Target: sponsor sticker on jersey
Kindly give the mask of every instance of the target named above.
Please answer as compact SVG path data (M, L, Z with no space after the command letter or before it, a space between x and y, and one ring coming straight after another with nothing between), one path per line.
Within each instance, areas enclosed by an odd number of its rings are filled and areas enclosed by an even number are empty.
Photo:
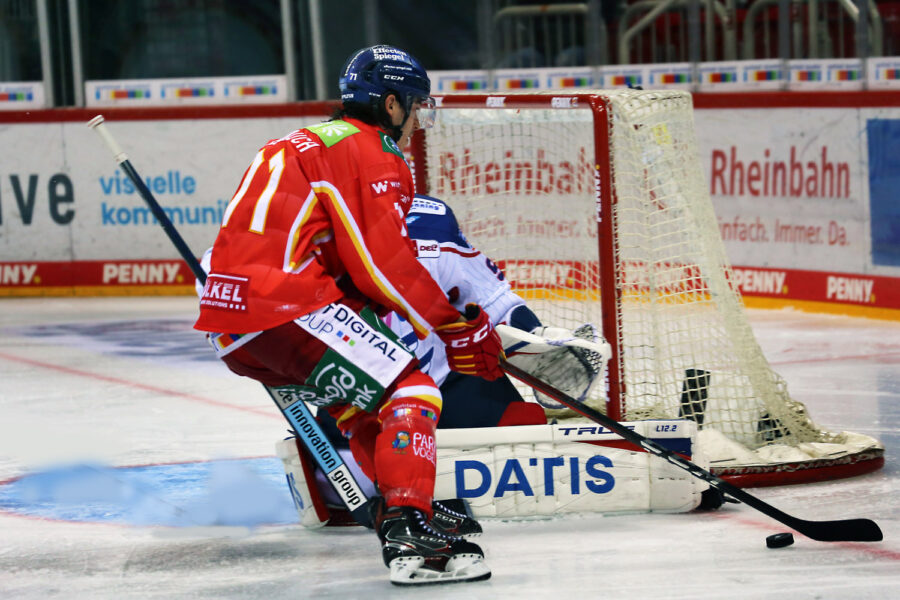
M369 183L374 196L379 196L389 192L398 190L402 187L398 180L384 179Z
M331 147L342 140L361 131L358 128L347 122L340 120L335 120L307 127L308 130L316 134L327 147Z
M391 138L386 134L382 132L379 132L381 136L382 142L382 148L384 152L391 153L396 155L405 160L405 158L402 152L392 138Z
M413 358L412 353L400 343L396 335L369 310L365 309L359 313L340 303L334 303L294 320L298 325L327 345L345 360L344 366L352 366L351 372L357 370L377 383L382 390L390 385L403 371ZM340 368L335 371L329 371L328 377L344 375ZM314 378L308 384L318 387L318 380ZM317 370L318 373L325 362L324 357Z
M417 257L421 259L425 258L432 259L440 257L441 251L439 243L435 240L414 240L416 245Z
M359 367L333 349L328 349L305 383L311 387L316 396L305 401L317 406L326 406L339 402L347 402L364 411L372 411L384 395L385 387Z
M245 334L215 333L208 333L208 340L215 351L218 358L221 358L255 338L262 332L256 332Z
M447 212L447 207L443 203L419 197L416 197L413 201L412 205L410 209L410 213L414 212L419 213L438 215L445 215Z
M298 401L319 407L326 407L338 403L348 403L364 411L372 411L384 394L385 388L358 367L330 348L325 353L312 372L305 381L305 385L289 385L269 388L273 398L283 411L289 411Z
M275 142L270 142L270 144L282 141L289 141L297 150L297 151L302 153L314 148L320 147L320 144L309 136L310 131L306 129L301 129L293 132Z
M200 301L201 306L213 309L242 313L248 310L247 300L249 293L249 278L240 276L216 273L211 273L208 277Z

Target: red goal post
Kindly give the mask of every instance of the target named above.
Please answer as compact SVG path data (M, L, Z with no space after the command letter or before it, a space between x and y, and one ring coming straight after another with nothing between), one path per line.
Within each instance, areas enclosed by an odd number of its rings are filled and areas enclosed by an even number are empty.
M508 278L546 325L576 327L586 321L600 326L612 349L605 386L599 385L587 402L619 421L652 418L690 418L701 426L701 447L709 456L713 472L740 485L769 485L837 478L878 469L883 463L883 446L872 438L851 432L829 433L813 423L802 404L790 398L785 383L768 365L751 330L722 243L697 152L691 94L680 91L617 90L576 93L451 94L439 97L436 126L414 137L411 152L417 189L449 202L471 242L504 269Z

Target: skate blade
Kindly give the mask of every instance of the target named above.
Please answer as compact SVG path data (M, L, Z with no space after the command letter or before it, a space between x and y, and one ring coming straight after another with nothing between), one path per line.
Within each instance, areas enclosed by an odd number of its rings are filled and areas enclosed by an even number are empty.
M390 562L390 580L392 584L400 586L415 586L480 581L490 578L491 572L480 555L476 554L459 554L448 560L444 571L438 571L424 566L424 558L419 556L407 557L399 557Z

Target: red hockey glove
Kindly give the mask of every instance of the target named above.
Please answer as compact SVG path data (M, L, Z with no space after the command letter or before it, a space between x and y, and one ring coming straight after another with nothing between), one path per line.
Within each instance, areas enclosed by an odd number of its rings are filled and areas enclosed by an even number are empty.
M476 304L467 304L465 316L466 321L439 326L434 330L444 343L450 369L464 374L475 375L488 380L494 380L504 375L499 365L499 358L504 356L500 337L494 329L487 314Z

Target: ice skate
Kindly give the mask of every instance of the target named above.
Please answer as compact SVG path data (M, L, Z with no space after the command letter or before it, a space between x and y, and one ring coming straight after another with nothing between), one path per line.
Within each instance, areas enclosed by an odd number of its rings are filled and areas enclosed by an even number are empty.
M492 574L484 561L484 554L479 546L460 537L448 535L437 530L428 524L426 517L421 511L410 507L393 507L379 509L376 522L376 530L381 541L384 562L390 569L390 581L396 585L422 585L485 580Z
M479 522L472 517L465 501L460 498L442 500L435 500L432 504L433 516L429 524L438 531L445 534L470 539L478 537L482 534L482 528Z

